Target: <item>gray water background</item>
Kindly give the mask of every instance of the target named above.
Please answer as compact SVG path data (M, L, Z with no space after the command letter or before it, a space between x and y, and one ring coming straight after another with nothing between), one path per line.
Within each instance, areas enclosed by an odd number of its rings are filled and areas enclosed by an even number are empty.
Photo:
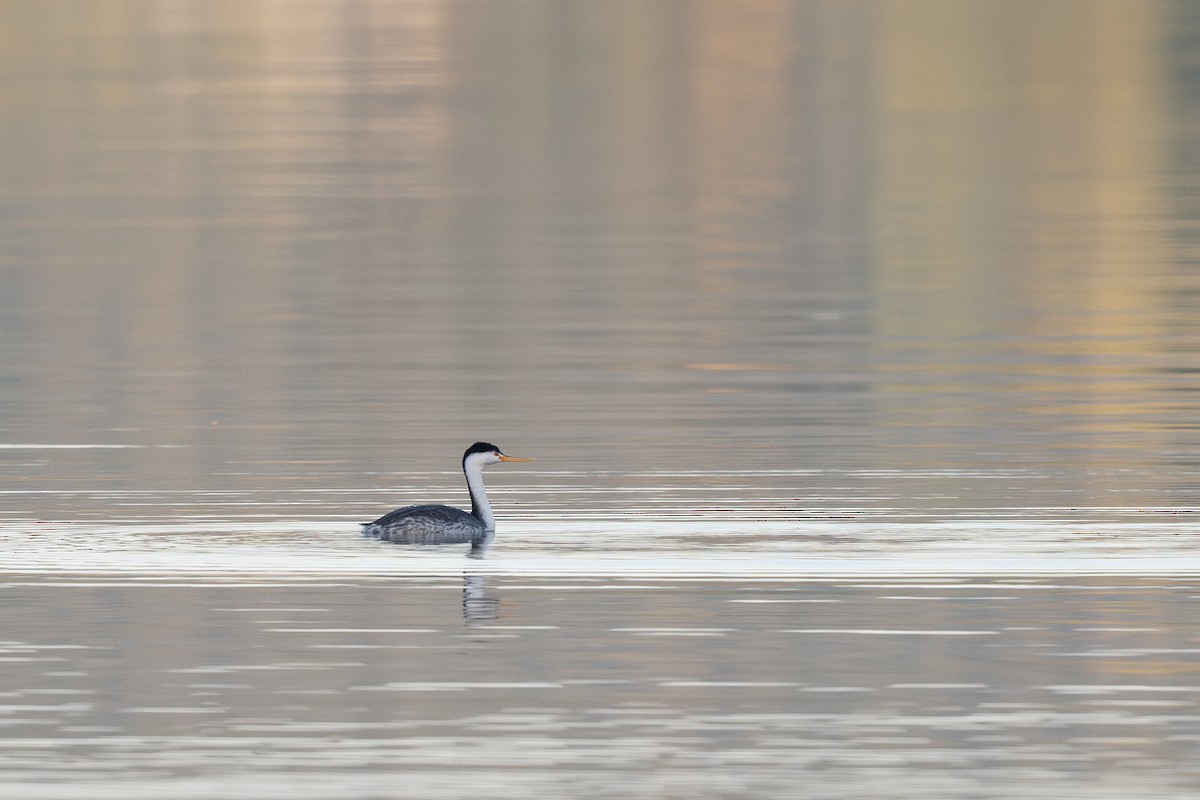
M1197 249L1200 17L1190 2L326 2L16 2L0 6L0 548L0 786L10 798L253 797L1194 797L1200 780L1200 635L1194 513L1200 488L1200 253ZM481 559L461 547L405 548L358 538L356 524L411 501L466 503L457 459L476 438L537 461L487 472L500 533Z

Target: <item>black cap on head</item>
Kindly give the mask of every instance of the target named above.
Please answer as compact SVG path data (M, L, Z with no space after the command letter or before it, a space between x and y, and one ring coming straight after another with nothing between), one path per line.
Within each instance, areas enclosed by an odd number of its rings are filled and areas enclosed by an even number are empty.
M476 442L465 451L463 456L464 460L471 454L485 452L500 452L499 448L491 443L483 442Z

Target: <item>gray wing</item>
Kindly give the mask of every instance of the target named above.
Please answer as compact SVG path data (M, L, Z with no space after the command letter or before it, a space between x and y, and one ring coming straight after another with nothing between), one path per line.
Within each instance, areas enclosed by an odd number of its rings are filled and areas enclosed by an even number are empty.
M363 535L376 537L396 543L425 544L446 544L471 542L485 533L484 525L478 518L462 510L442 505L418 505L400 508L385 515L374 522L363 525Z

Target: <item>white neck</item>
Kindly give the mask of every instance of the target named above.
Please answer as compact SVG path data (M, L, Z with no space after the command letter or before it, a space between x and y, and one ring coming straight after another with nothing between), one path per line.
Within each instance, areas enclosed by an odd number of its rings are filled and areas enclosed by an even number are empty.
M495 529L495 520L489 502L483 480L482 465L472 460L468 460L464 465L464 469L468 488L472 501L472 509L471 513L482 521L486 530L491 531Z

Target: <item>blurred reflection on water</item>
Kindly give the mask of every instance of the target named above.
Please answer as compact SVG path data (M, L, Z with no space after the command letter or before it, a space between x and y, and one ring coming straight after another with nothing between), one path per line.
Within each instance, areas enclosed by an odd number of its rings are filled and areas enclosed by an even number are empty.
M3 10L0 157L0 439L8 442L179 445L171 449L105 452L100 464L77 469L70 453L43 454L18 468L30 479L212 488L271 481L315 474L362 486L364 470L441 466L468 441L485 436L566 468L1048 468L1086 496L1088 467L1130 469L1122 489L1194 503L1199 282L1194 249L1197 14L1189 3L550 3L430 2L237 3L8 3Z
M31 797L130 796L461 796L464 785L528 796L797 796L798 784L845 797L1017 797L1049 786L1054 797L1189 797L1195 774L1194 587L1164 576L1196 571L1190 510L1200 504L1200 276L1196 250L1200 10L1184 0L555 2L12 0L0 6L0 528L7 608L21 612L5 632L0 785ZM464 503L457 453L478 438L536 457L539 469L494 480L499 532L493 551L391 549L358 539L356 524L411 501ZM1009 592L1004 570L1027 576L1058 572L1156 574L1113 589L1088 581ZM847 574L902 582L926 571L991 575L987 587L873 589Z

